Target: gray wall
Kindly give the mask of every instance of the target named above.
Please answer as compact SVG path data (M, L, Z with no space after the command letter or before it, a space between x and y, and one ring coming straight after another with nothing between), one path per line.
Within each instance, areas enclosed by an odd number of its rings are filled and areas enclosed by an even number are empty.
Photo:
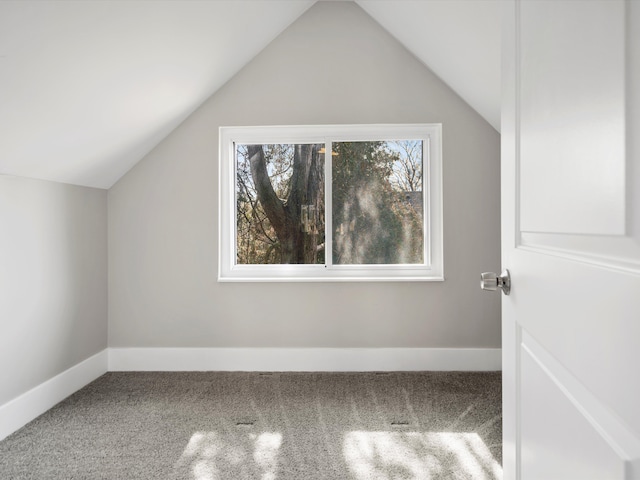
M479 290L479 272L500 268L499 221L499 134L354 3L323 2L316 4L201 107L109 191L109 346L119 347L500 347L500 297ZM218 126L285 124L443 123L445 275L444 283L295 283L245 284L217 283L218 157Z
M21 178L0 176L0 380L0 405L14 398L106 348L107 344L107 191Z

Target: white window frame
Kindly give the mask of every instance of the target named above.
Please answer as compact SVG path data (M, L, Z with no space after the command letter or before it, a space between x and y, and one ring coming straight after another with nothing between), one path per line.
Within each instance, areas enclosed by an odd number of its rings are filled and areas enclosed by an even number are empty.
M275 126L245 127L219 127L219 255L218 282L307 281L444 281L443 247L442 155L442 124L399 124L385 125L370 125ZM298 264L252 265L236 265L236 169L235 144L298 144L325 143L355 141L382 141L387 140L423 140L424 264L372 265L332 265L332 219L330 214L325 215L325 242L327 246L324 264L310 265ZM332 170L331 148L325 148L325 207L327 212L331 212L332 192Z

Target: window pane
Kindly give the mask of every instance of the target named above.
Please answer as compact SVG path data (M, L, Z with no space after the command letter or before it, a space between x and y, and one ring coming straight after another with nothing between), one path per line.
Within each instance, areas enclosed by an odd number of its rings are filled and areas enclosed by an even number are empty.
M332 181L333 264L420 264L424 262L423 193L423 142L419 140L404 141L340 142L333 143Z
M322 144L281 144L249 145L239 144L235 146L236 170L236 264L324 264L324 239L325 235L324 218L324 156Z

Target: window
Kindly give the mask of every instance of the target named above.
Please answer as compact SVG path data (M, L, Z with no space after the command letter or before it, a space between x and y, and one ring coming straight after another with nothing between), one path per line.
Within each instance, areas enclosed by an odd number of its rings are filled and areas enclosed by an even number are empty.
M220 127L219 281L250 281L443 280L442 209L441 174L441 124L422 125L366 125L235 127Z

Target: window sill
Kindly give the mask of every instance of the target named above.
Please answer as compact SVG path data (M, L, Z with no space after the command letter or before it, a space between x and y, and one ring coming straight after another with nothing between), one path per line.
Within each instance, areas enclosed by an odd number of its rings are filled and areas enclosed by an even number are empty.
M219 271L218 282L441 282L445 280L442 274L422 265L400 266L335 266L329 269L322 265L304 265L278 266L242 265L231 268L226 271Z

